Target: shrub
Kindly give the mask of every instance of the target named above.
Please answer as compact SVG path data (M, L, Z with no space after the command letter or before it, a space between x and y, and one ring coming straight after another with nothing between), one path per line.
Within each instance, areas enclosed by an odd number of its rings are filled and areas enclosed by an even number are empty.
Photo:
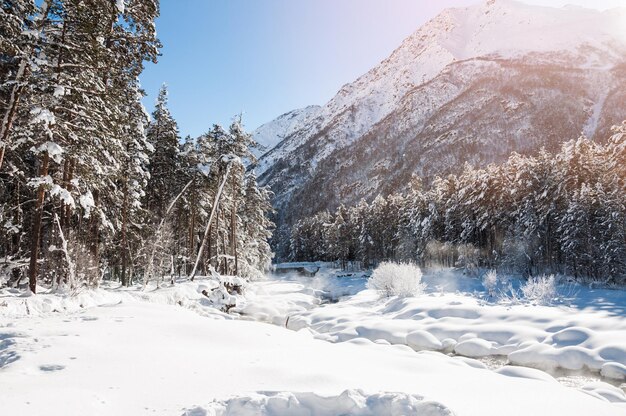
M498 284L498 278L497 274L495 270L489 270L483 277L483 286L487 291L490 297L496 297L496 291Z
M552 303L557 296L556 283L555 275L544 276L537 277L530 277L526 283L520 288L526 300L539 305L548 305Z
M386 297L395 296L405 297L416 296L422 293L425 285L421 282L422 274L420 268L414 264L383 262L374 270L371 277L368 282L368 288L377 290L381 295Z

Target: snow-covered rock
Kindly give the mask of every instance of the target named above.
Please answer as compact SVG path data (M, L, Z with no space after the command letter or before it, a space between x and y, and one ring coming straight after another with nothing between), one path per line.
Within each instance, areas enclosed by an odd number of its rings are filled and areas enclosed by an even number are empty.
M601 369L601 373L604 377L612 379L621 380L626 380L626 365L614 362L609 362L602 365Z
M414 330L406 335L406 341L409 346L417 351L422 350L439 350L443 348L442 342L441 342L434 336L428 332L421 330Z
M491 342L485 340L480 338L474 338L466 340L460 342L455 346L454 350L457 354L462 355L468 357L475 357L473 358L489 356L493 354L492 351L493 346Z

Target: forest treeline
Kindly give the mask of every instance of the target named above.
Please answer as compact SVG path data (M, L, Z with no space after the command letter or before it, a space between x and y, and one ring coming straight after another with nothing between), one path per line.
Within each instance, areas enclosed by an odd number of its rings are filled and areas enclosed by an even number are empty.
M154 25L160 9L158 0L44 0L16 0L0 2L0 275L14 285L28 277L30 289L35 292L38 283L75 287L85 284L95 286L103 278L119 279L126 286L134 279L159 279L162 275L208 273L212 270L251 278L267 269L272 257L267 241L272 225L266 216L271 210L269 190L258 187L254 175L246 173L244 162L253 158L249 151L252 141L237 118L227 130L214 125L207 134L195 140L187 139L181 144L178 128L167 107L167 91L162 89L151 118L140 103L144 95L138 80L146 62L157 62L160 46Z
M387 260L416 262L426 266L436 264L447 266L496 268L529 276L545 273L560 273L570 275L580 279L622 284L626 283L626 123L616 127L610 140L604 145L582 138L564 143L558 153L552 154L544 150L533 156L511 155L506 163L479 169L466 165L460 174L437 178L426 188L418 177L414 177L407 192L378 197L370 203L363 201L353 207L341 206L333 213L322 212L311 218L301 220L289 231L280 229L284 243L277 242L278 256L297 261L319 260L340 261L344 265L356 261L366 267Z

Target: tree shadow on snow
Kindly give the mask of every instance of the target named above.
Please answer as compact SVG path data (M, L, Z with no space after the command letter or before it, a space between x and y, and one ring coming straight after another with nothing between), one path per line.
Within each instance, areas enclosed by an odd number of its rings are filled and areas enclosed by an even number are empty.
M15 349L16 339L25 336L18 333L10 332L0 332L0 369L5 367L21 358L19 354Z

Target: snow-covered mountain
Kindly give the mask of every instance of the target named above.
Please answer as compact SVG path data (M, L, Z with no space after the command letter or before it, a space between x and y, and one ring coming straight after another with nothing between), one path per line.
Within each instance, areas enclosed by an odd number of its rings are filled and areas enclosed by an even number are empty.
M346 85L325 105L289 113L257 130L254 137L268 147L257 167L261 182L272 187L281 221L335 207L340 201L350 203L403 188L413 172L427 178L459 170L466 161L476 165L502 161L513 151L532 153L542 146L555 149L562 141L577 137L581 132L600 140L607 137L610 126L626 119L626 8L601 11L569 6L560 9L528 5L510 0L490 0L471 7L445 10L406 39L388 58L352 83Z
M263 125L256 129L252 134L258 146L252 150L253 154L258 158L265 154L268 151L275 147L285 138L289 136L299 129L317 115L322 107L313 105L304 108L291 111L280 116L274 120ZM269 158L263 160L266 163L271 159Z

